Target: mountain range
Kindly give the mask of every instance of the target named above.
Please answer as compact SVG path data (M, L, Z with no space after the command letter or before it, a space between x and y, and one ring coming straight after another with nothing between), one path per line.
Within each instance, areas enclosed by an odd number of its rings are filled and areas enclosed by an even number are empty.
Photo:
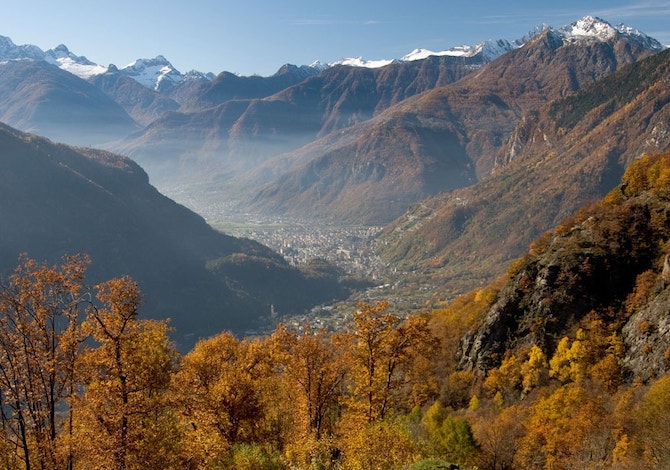
M409 205L438 192L471 185L489 175L495 166L495 156L525 113L545 103L570 93L660 49L659 44L649 48L649 42L635 40L613 28L588 19L577 23L570 29L547 29L531 38L523 47L512 50L451 84L436 87L403 100L378 112L369 119L344 133L332 133L290 157L293 162L305 162L304 166L296 166L263 188L250 206L256 210L275 211L297 215L296 207L314 207L310 215L326 214L334 218L383 225L400 216Z

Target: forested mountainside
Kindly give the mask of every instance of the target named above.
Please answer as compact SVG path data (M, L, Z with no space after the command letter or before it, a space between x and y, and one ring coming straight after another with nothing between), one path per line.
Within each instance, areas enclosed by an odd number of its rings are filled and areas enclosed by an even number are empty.
M99 150L73 148L3 126L0 130L0 156L4 170L0 182L0 213L3 223L0 233L0 272L7 276L23 252L35 260L57 263L62 256L84 253L91 257L90 280L91 284L128 274L140 284L146 303L141 312L152 318L171 318L183 344L225 328L241 333L270 315L272 305L280 313L299 313L313 305L348 295L348 290L337 282L339 271L322 266L303 271L290 267L281 256L254 241L234 238L215 231L199 216L164 196L149 184L147 175L137 164L126 158Z
M453 84L438 87L402 101L363 123L338 133L333 133L299 150L269 162L264 168L285 171L263 187L249 204L242 204L247 209L297 216L344 220L352 223L383 224L389 223L415 202L443 191L468 186L489 176L496 167L496 157L525 115L552 100L563 97L601 79L624 66L659 51L643 47L625 36L617 35L608 40L570 40L549 29L536 36L522 47L508 52Z
M1 457L8 468L24 468L28 461L53 468L69 462L72 469L103 465L113 468L336 469L478 469L665 468L670 464L667 435L670 418L670 342L667 318L670 287L670 152L638 159L627 169L620 186L540 238L496 281L429 312L401 317L388 313L388 302L359 303L344 330L332 332L303 325L279 325L271 335L238 339L227 331L200 341L182 356L169 344L166 323L137 317L141 292L129 278L109 280L82 297L85 261L72 257L54 268L24 259L0 289L0 354L7 360L0 363L0 389L7 400L0 440L5 450ZM32 341L46 334L50 342Z
M385 228L381 239L386 258L409 271L414 269L433 273L456 291L468 290L484 280L489 280L501 274L510 260L520 255L531 241L589 202L599 199L618 183L625 169L633 160L646 153L655 153L669 148L670 90L667 81L670 65L670 51L664 51L629 66L573 94L526 113L497 154L492 175L472 187L444 193L423 201Z

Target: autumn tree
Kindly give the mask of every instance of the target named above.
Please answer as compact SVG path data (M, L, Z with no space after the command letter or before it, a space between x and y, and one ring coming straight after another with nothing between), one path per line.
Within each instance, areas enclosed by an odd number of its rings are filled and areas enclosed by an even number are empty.
M527 432L518 442L518 449L515 455L515 468L536 469L590 468L605 468L609 464L615 442L612 435L612 428L607 409L602 396L592 394L579 383L570 383L560 387L548 396L540 399L530 407L525 425Z
M387 302L379 302L373 305L360 302L353 318L351 355L352 361L351 384L351 408L363 416L367 422L384 419L389 412L399 405L411 377L409 370L417 355L428 353L434 345L434 339L429 330L426 320L417 316L410 316L405 320L386 311L388 306Z
M645 394L636 409L635 417L636 429L635 442L640 451L640 460L645 462L651 468L667 468L670 464L670 374L666 374L654 383Z
M141 293L136 283L127 277L110 280L97 286L97 301L90 304L82 327L95 342L82 353L78 367L84 391L73 403L75 414L75 439L79 464L86 468L111 468L119 470L147 468L175 468L179 441L178 427L168 406L166 394L178 355L169 340L166 321L138 320L138 310L141 300Z
M478 445L475 440L469 423L464 417L454 417L441 405L437 401L427 409L422 419L422 423L426 432L426 444L428 457L436 457L460 464L472 463L478 452Z
M7 440L5 448L15 452L25 469L66 467L70 459L66 448L62 449L57 443L59 432L68 420L60 418L59 411L67 411L66 400L73 390L74 360L81 343L79 323L83 289L82 284L89 260L84 256L65 257L61 266L48 266L23 256L19 265L0 290L0 391L2 403L3 438Z
M522 387L525 394L534 388L545 384L548 376L548 364L546 356L540 347L536 345L533 345L528 353L528 359L521 365Z
M349 367L346 357L346 348L339 335L330 333L324 329L313 330L308 324L299 329L292 329L280 324L269 340L280 362L282 383L285 395L291 404L290 411L293 429L286 453L290 462L297 465L308 465L314 462L326 462L331 460L331 455L334 451L332 441L340 415L345 387L345 380Z
M520 397L523 385L524 377L522 373L522 369L524 362L520 358L510 352L501 362L500 366L491 370L484 382L484 387L490 396L498 394L503 400L512 401L516 401Z
M417 444L413 437L403 422L397 418L390 418L383 421L375 421L352 426L353 423L347 423L347 437L341 441L342 461L342 468L350 470L385 470L406 468L411 463L417 460L420 454Z
M571 341L567 336L562 338L559 342L553 356L549 362L550 369L549 374L553 377L564 383L570 381L576 381L584 378L586 374L586 366L587 352L585 342L586 335L582 329L577 331L575 340Z
M324 433L333 432L334 420L343 392L343 387L348 367L345 361L341 345L334 341L330 333L323 329L313 332L309 326L304 327L300 334L281 326L273 334L273 339L279 343L284 356L284 373L290 380L296 391L294 405L300 408L306 424L305 428L308 434L313 434L318 441Z
M259 443L275 438L281 426L271 416L272 412L279 409L279 404L270 401L270 396L279 394L279 390L272 385L276 383L276 375L270 349L264 340L251 339L239 340L227 331L216 336L199 341L191 352L184 356L179 372L174 376L172 385L174 397L189 445L188 458L199 465L223 458L235 444L248 444ZM280 446L278 438L273 443Z
M524 434L525 430L523 425L525 408L520 405L513 405L500 411L488 410L477 417L473 425L473 433L479 448L479 453L477 459L478 467L487 470L511 470L515 468L514 459L519 440Z

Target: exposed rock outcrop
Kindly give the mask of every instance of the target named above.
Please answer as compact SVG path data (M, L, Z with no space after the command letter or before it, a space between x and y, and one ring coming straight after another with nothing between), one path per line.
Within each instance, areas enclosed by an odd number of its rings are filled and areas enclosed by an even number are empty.
M626 347L626 352L623 362L624 370L634 377L645 380L657 377L670 370L670 288L666 287L643 308L631 316L621 332L621 337Z

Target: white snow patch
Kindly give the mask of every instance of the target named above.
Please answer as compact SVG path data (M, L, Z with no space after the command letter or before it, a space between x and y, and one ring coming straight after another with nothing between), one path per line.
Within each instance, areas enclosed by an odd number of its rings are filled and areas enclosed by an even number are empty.
M349 58L345 58L338 61L327 64L330 66L343 65L355 67L376 68L380 68L390 64L394 62L394 60L365 60L359 56L360 57Z
M460 57L464 56L468 57L474 55L473 53L474 47L467 45L459 46L446 50L437 52L426 49L416 49L401 58L402 61L409 61L422 60L432 56L449 56Z
M97 64L90 65L78 63L69 58L58 59L56 64L62 69L84 79L87 79L93 76L103 74L107 72L108 68Z
M586 16L581 19L571 24L559 29L567 38L575 38L590 37L605 41L609 40L615 37L617 30L608 23L598 18L591 16Z

